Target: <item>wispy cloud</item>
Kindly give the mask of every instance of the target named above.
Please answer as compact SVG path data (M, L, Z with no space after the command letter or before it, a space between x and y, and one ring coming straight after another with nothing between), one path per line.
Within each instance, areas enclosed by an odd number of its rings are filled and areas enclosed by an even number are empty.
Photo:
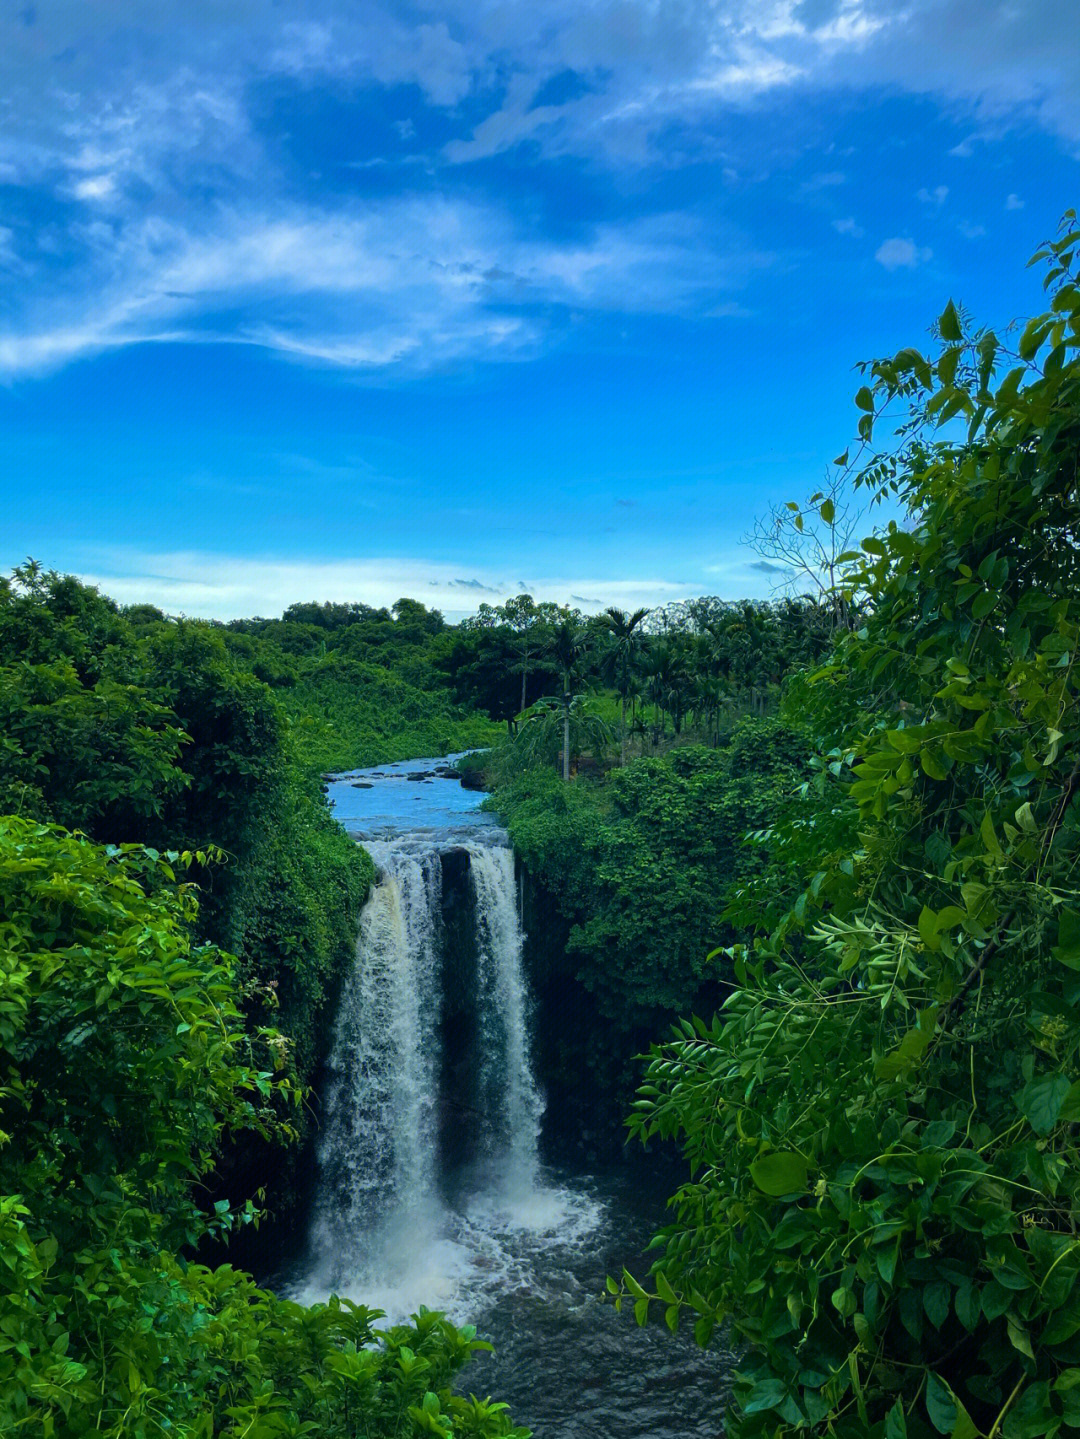
M533 353L553 326L551 307L741 315L736 270L769 263L748 238L709 228L694 212L645 216L631 207L551 241L537 215L475 178L482 162L511 151L543 158L574 157L615 173L712 161L738 172L738 126L724 123L773 99L890 90L937 97L972 125L964 154L1019 124L1040 126L1080 146L1080 35L1072 0L1043 0L1037 24L1025 5L958 0L744 0L659 6L648 0L551 0L539 9L520 0L480 7L471 0L371 0L363 6L329 5L315 18L305 0L226 0L180 7L130 0L120 9L99 0L63 0L5 28L0 39L0 178L58 206L49 224L4 216L13 233L3 251L35 279L4 311L0 371L8 376L48 369L97 350L177 338L261 345L306 363L361 370ZM386 117L386 149L408 142L409 186L428 187L422 196L365 184L388 171L386 150L364 153L366 129L357 126L357 153L331 162L361 186L352 199L303 199L313 171L293 173L286 126L266 120L267 98L285 86L305 95L320 83L353 98L367 90L420 95L415 118ZM807 200L840 190L848 172L821 167L793 188ZM896 238L878 249L879 262L894 270L924 262L929 252ZM850 217L833 222L839 233L860 239L862 228ZM947 186L919 191L926 205L942 206ZM438 139L419 143L433 112Z
M298 209L273 214L218 209L200 229L155 219L75 231L73 259L51 283L27 294L17 321L0 333L0 375L42 371L94 351L165 339L258 345L301 360L356 370L406 364L422 369L460 356L509 357L535 349L552 317L538 317L539 307L676 314L770 259L742 248L736 260L719 254L713 241L676 216L658 216L631 223L599 225L577 243L557 243L519 232L511 216L494 206L429 197L397 197L373 206L326 212Z

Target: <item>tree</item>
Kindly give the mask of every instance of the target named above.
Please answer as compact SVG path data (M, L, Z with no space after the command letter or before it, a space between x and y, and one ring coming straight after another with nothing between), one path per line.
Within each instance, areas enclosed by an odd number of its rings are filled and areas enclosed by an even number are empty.
M571 709L573 684L589 651L589 636L578 615L572 612L564 612L563 617L553 628L545 650L555 666L562 683L561 703L563 719L563 779L568 783L570 775Z
M828 475L823 489L816 492L802 505L794 501L772 507L766 516L758 519L746 542L760 555L762 567L771 572L780 587L806 591L831 611L834 629L850 624L850 598L844 583L845 567L850 561L865 511L853 503L851 490L843 469L849 459L846 452L837 459L842 468Z
M195 893L176 873L199 855L161 855L132 845L100 847L58 828L0 816L0 1256L0 1434L127 1439L134 1435L320 1435L327 1439L399 1439L451 1434L528 1439L509 1422L504 1406L453 1395L452 1377L484 1343L424 1309L408 1324L377 1328L381 1312L340 1300L307 1308L267 1293L230 1265L214 1270L178 1257L202 1238L256 1218L251 1205L207 1204L203 1183L225 1135L247 1130L287 1139L303 1096L291 1073L289 1043L273 1030L246 1027L236 1001L235 962L225 953L191 941Z
M557 758L562 758L564 780L569 777L565 755L575 756L585 749L591 749L599 756L610 739L609 729L602 719L591 710L582 696L571 696L567 705L564 700L541 699L525 715L514 744L514 750L524 767L551 762Z
M636 676L637 667L643 650L644 636L640 626L649 613L648 608L639 608L630 615L616 607L609 607L600 619L608 633L608 641L601 657L601 672L613 681L621 700L620 765L626 766L627 707Z
M858 478L870 497L900 501L908 518L863 541L860 558L841 562L841 586L863 600L859 630L840 633L834 656L801 691L801 710L819 748L806 782L770 828L768 871L739 896L732 915L754 938L731 949L738 984L719 1017L685 1022L681 1038L655 1050L632 1126L643 1135L681 1136L695 1175L678 1193L651 1289L624 1278L641 1320L658 1297L672 1325L690 1307L701 1343L726 1316L748 1349L735 1381L731 1436L1051 1436L1080 1426L1076 1337L1080 1330L1080 981L1080 611L1077 454L1080 450L1080 291L1072 261L1080 233L1071 211L1062 237L1039 252L1049 263L1052 308L1028 321L1014 343L972 325L950 301L939 319L936 356L910 348L868 365L857 400L864 443L884 410L907 407L898 447L873 457Z

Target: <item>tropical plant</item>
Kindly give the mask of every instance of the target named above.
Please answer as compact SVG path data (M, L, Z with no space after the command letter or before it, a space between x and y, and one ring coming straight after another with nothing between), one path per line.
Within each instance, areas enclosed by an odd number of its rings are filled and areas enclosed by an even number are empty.
M546 647L546 652L555 667L561 682L562 692L558 702L561 706L563 731L562 762L563 780L568 783L570 774L571 737L574 681L578 677L590 649L590 634L575 615L565 614L561 620L553 626Z
M616 607L609 607L601 618L600 623L607 632L607 642L603 649L600 662L601 674L613 683L621 701L620 752L620 764L625 767L627 760L627 707L636 682L638 666L644 645L644 634L640 627L650 611L642 607L630 614Z
M55 827L20 818L0 818L0 1434L65 1439L139 1439L150 1435L186 1439L277 1439L318 1433L328 1439L401 1439L421 1435L528 1436L512 1425L502 1405L454 1395L452 1379L483 1342L423 1310L409 1324L379 1329L380 1312L338 1300L308 1308L277 1298L228 1265L214 1271L180 1257L202 1239L258 1218L249 1201L233 1210L225 1199L204 1208L202 1183L227 1135L251 1128L269 1138L289 1138L300 1102L287 1039L269 1028L249 1029L236 1002L235 962L218 949L193 944L194 888L176 875L205 854L160 854L134 845L100 847Z
M541 699L525 714L511 752L521 768L561 761L564 779L569 779L569 768L574 756L588 749L599 757L610 740L610 731L601 717L595 713L586 699L580 696Z
M1043 247L1053 303L1010 341L973 326L951 301L939 319L936 357L909 348L870 365L856 400L865 445L884 410L906 408L899 446L865 463L857 478L872 497L901 502L907 520L863 541L861 559L843 562L842 585L862 600L862 621L802 695L821 748L806 786L770 829L768 882L749 885L731 912L756 938L731 950L738 986L714 1021L686 1020L675 1040L655 1050L631 1127L642 1136L680 1137L693 1172L676 1196L649 1288L623 1276L641 1322L658 1299L672 1328L689 1308L701 1343L727 1318L745 1349L728 1434L1034 1439L1080 1428L1080 882L1080 608L1080 470L1080 290L1072 263L1080 232L1070 211L1061 238ZM786 872L787 909L776 915L773 875Z

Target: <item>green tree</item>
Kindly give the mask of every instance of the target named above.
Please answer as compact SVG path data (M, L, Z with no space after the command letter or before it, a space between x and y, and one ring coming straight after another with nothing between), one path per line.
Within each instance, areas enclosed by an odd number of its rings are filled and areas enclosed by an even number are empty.
M131 845L100 847L57 828L9 816L0 825L0 1434L113 1439L166 1434L191 1439L319 1434L327 1439L408 1439L420 1435L528 1436L512 1425L502 1405L454 1395L453 1377L482 1344L435 1313L421 1311L410 1324L379 1330L380 1312L337 1300L307 1308L275 1297L229 1266L214 1270L179 1259L180 1250L255 1216L249 1202L233 1212L224 1200L203 1209L203 1182L227 1134L253 1129L268 1137L289 1138L302 1094L291 1074L288 1041L271 1029L249 1029L236 1002L236 965L226 953L193 943L194 891L176 872L201 855L163 855Z
M631 1126L643 1135L680 1136L694 1171L677 1195L650 1291L626 1277L640 1320L658 1298L673 1326L689 1307L702 1343L725 1317L748 1350L737 1375L730 1435L952 1435L956 1439L1050 1436L1080 1426L1080 1239L1080 982L1080 712L1076 660L1080 639L1080 541L1076 525L1080 420L1080 293L1072 263L1080 232L1070 211L1062 238L1044 247L1053 304L1010 341L972 326L951 302L938 320L935 357L910 348L870 365L856 400L864 444L882 414L906 408L899 446L870 460L858 477L872 498L899 501L907 520L863 541L861 560L844 561L843 585L862 600L862 620L801 695L820 747L806 786L771 828L769 874L743 893L732 914L757 937L732 951L738 987L713 1022L687 1021L680 1039L656 1049Z
M601 623L609 635L601 657L601 673L613 682L620 698L621 706L620 745L620 764L625 767L627 760L627 707L637 676L638 667L644 644L644 636L640 627L650 612L645 608L640 608L630 614L616 607L609 607L601 618Z
M546 649L561 681L561 694L559 699L562 709L563 732L562 765L564 783L570 779L570 767L573 690L575 681L580 674L590 648L590 638L587 630L576 614L567 612L553 628Z

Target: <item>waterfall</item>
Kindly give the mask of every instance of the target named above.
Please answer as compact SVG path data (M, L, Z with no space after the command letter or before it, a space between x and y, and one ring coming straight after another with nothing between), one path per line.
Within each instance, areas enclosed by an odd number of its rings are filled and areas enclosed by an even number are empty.
M450 1188L439 1146L439 1115L444 1066L439 1041L443 1003L443 867L435 840L414 835L366 844L380 875L361 917L354 969L345 986L337 1018L325 1092L325 1117L316 1152L319 1169L312 1236L315 1288L344 1290L414 1272L419 1254L436 1249L451 1217L444 1197ZM472 1122L477 1125L479 1159L464 1206L491 1213L531 1198L538 1183L538 1137L543 1106L531 1067L528 1032L529 1004L522 963L523 937L519 918L513 852L494 835L465 845L476 906L475 962L476 1080Z
M439 929L442 870L436 851L416 853L403 845L370 843L367 847L381 873L361 917L354 969L346 984L337 1017L325 1098L326 1119L316 1151L320 1171L314 1240L322 1277L333 1287L361 1268L374 1231L403 1219L419 1222L429 1209L436 1190L439 1056L436 1041L441 994Z
M470 869L477 902L478 990L481 1044L480 1067L481 1111L485 1119L481 1150L492 1180L509 1198L522 1198L535 1188L537 1177L537 1148L543 1104L533 1076L529 1050L527 994L522 965L523 936L520 924L513 853L508 847L469 845Z

